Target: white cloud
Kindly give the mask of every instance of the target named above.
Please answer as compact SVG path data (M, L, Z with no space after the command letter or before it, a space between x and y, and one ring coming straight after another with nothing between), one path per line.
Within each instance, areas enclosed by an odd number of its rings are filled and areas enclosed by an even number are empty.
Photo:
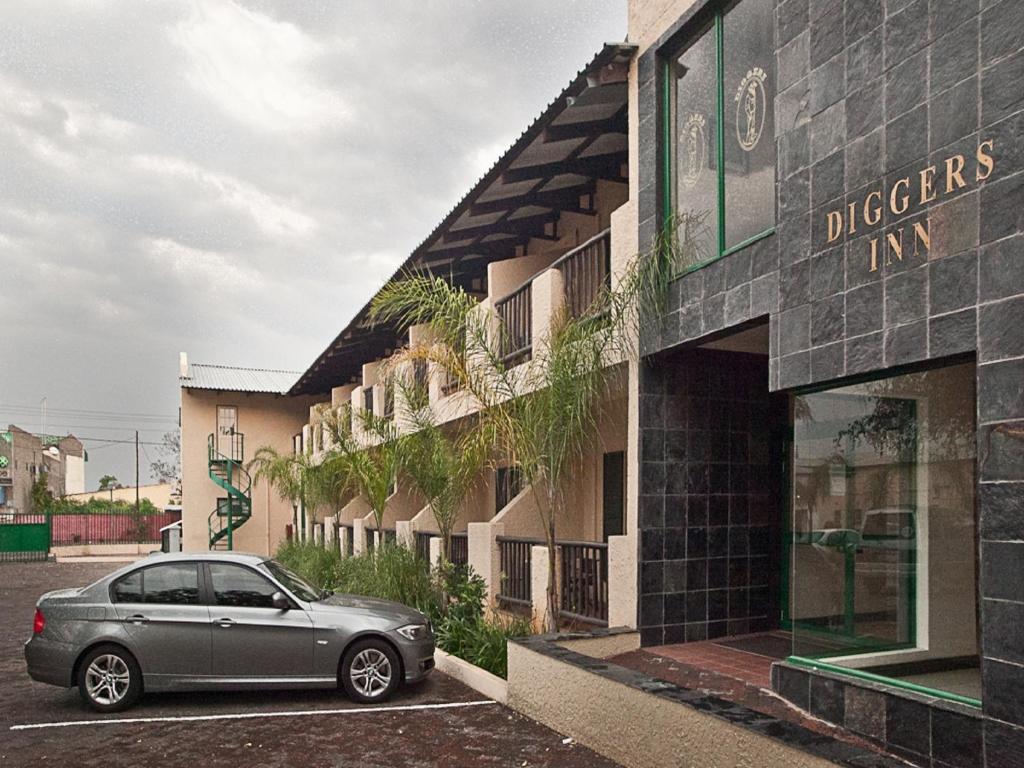
M231 176L208 170L198 165L179 158L155 155L135 155L131 163L140 170L158 174L186 179L200 189L216 195L219 203L251 216L252 220L269 235L292 236L305 236L314 231L317 225L314 219L274 196L264 192L252 185Z
M189 247L169 238L153 238L142 243L143 251L160 266L169 271L172 276L192 289L221 294L249 294L261 292L267 288L267 283L259 272L242 264L237 258L231 258L215 252Z
M194 0L189 16L171 31L171 39L185 51L189 61L189 80L193 86L242 123L274 131L306 131L345 119L347 111L339 95L315 84L317 76L314 64L323 53L319 44L295 26L222 0Z

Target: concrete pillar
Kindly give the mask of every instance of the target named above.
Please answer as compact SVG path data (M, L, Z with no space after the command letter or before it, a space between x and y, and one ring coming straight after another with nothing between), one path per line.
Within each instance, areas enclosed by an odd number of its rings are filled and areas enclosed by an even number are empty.
M353 554L357 556L363 554L366 550L366 525L364 519L356 518L353 523Z
M332 549L336 539L334 531L335 518L332 516L328 516L323 520L324 544L325 548Z
M411 521L396 521L395 527L397 544L411 551L415 551L415 533L413 525Z
M608 627L622 627L637 628L637 542L635 537L631 535L609 536L608 545L609 569L608 578L609 600L608 613Z
M544 628L544 619L547 602L548 574L547 546L535 545L531 549L531 598L532 606L531 617L534 631L541 632Z
M441 538L434 536L430 538L429 547L429 556L431 565L433 566L437 565L441 557L442 545Z
M535 357L541 352L541 348L547 341L553 316L564 304L564 287L561 272L557 269L548 269L536 277L532 282L531 295L531 301L532 343Z
M314 544L322 546L323 542L323 524L313 523L313 535L312 539Z
M497 596L500 591L501 583L500 555L497 536L503 535L504 527L501 523L479 522L471 522L467 524L468 540L468 562L474 572L484 578L487 585L487 605L492 607L496 604Z
M348 541L350 534L348 527L340 527L338 530L338 549L342 558L347 557L348 549Z

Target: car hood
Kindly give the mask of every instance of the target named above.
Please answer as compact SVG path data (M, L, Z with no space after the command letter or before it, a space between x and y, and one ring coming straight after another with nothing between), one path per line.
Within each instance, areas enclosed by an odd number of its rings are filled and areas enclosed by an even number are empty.
M334 594L312 604L316 610L333 611L341 611L353 610L371 613L380 617L408 623L425 623L426 619L421 612L399 603L391 601L358 595L344 594Z

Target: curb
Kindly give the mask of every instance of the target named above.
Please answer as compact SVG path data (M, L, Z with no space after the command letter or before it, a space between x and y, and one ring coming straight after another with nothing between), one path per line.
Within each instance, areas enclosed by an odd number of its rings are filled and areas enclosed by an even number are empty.
M507 704L508 695L507 690L507 681L466 661L436 648L434 654L436 669L441 672L461 682L485 696L503 705Z

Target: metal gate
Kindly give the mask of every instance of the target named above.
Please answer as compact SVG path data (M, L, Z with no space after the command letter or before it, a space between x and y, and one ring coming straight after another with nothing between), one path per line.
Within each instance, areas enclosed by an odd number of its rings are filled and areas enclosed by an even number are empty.
M44 514L20 514L0 512L0 561L47 560L50 546L50 525L49 516Z

